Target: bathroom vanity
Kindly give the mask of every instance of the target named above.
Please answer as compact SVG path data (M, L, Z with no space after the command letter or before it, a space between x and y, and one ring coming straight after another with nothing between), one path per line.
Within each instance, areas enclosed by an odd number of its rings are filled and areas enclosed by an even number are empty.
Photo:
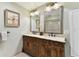
M24 52L32 56L42 56L40 57L46 56L44 57L48 56L51 57L49 56L54 57L63 57L65 53L64 52L65 37L52 37L41 35L43 36L37 35L33 35L36 33L41 33L39 32L43 33L41 32L50 34L54 33L52 34L60 34L60 35L64 34L63 31L63 6L59 6L57 9L53 9L53 8L49 11L46 11L42 9L40 9L42 11L37 10L39 9L34 10L31 11L31 13L33 13L37 11L41 12L37 15L30 15L30 32L32 32L32 34L24 34L23 37L23 52ZM53 3L49 3L45 6L49 6L49 4L52 8L53 6Z
M65 39L64 37L55 37L43 36L37 35L31 34L33 35L28 34L24 34L26 35L23 35L23 52L28 54L32 56L41 57L64 57L64 53L65 55L64 51Z

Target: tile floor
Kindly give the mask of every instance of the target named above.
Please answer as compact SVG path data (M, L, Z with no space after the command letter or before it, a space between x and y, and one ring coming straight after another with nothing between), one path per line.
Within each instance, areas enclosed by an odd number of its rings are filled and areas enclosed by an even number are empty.
M22 52L18 54L14 57L31 57L29 55Z

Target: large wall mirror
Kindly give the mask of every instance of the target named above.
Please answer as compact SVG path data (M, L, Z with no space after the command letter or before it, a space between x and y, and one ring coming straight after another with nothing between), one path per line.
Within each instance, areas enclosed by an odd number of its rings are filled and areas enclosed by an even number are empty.
M50 11L45 11L44 14L44 32L49 33L58 34L62 34L63 32L63 6L61 6L61 7L57 9L53 9Z
M36 15L32 14L31 18L30 16L31 20L31 23L30 21L31 25L30 27L32 32L41 32L41 29L44 29L42 31L42 32L47 33L59 34L63 34L63 6L59 6L61 7L55 9L53 8L52 9L47 11L44 9L46 9L45 6L43 10L42 8L43 12L42 14L40 11L40 15ZM47 4L51 7L53 7L52 5L56 4L54 3L49 4L51 3ZM33 12L37 14L39 14L35 12L37 11ZM43 28L41 27L43 26ZM47 8L47 5L46 6ZM41 7L42 7L42 6L41 5ZM43 16L44 16L44 17L43 18ZM44 23L45 24L43 24L43 23ZM40 27L40 25L41 25L41 26Z
M31 19L31 23L30 30L33 32L39 32L40 30L40 19L39 15L35 15L30 17Z

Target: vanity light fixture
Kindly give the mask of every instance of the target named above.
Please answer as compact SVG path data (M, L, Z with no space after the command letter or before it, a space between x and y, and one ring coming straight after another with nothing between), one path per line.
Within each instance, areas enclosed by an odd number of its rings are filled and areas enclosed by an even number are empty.
M61 6L63 5L61 4L56 2L54 3L49 3L46 8L45 11L51 11L53 9L57 9Z
M29 14L32 16L39 15L40 12L36 10L34 10Z
M46 8L45 11L51 11L52 7L52 6L55 4L51 2L49 3L48 3Z
M57 9L61 6L63 5L59 3L55 3L53 7L53 9Z
M46 11L51 11L51 6L47 6L45 10Z
M46 7L44 11L48 11L48 12L52 10L53 9L57 9L61 6L63 5L57 2L48 2L50 3L46 4ZM30 15L32 16L39 15L40 11L39 11L36 9L35 9L31 11Z
M39 11L35 11L34 13L35 15L39 15L40 12Z
M32 12L29 14L32 16L34 16L34 13Z
M30 15L32 16L36 15L33 13L37 10L32 10L31 12L30 10Z

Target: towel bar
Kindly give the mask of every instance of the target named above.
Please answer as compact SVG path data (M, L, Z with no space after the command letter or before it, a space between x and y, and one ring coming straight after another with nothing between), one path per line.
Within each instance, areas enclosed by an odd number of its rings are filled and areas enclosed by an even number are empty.
M7 35L8 34L11 32L7 31Z

